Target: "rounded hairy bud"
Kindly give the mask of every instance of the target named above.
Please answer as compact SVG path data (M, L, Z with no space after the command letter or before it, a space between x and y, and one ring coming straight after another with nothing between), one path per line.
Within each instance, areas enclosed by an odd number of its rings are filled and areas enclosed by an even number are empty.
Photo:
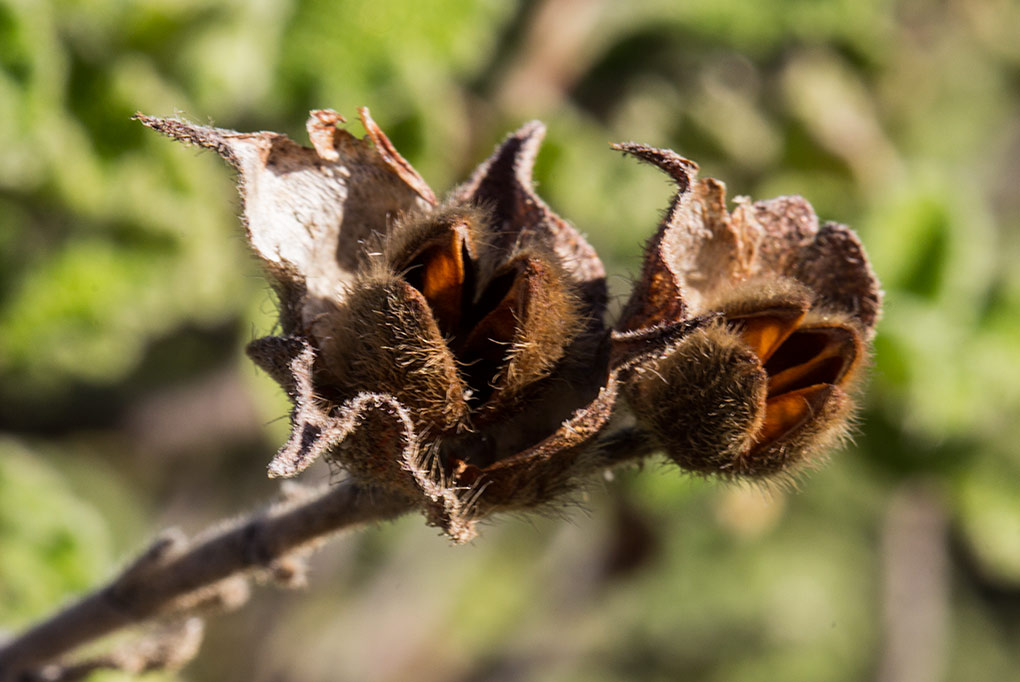
M322 396L339 402L353 397L369 388L378 392L398 395L410 409L419 430L436 434L453 430L464 424L468 410L464 395L466 387L459 374L454 356L450 351L423 295L404 280L381 270L358 279L345 300L315 323L314 332L320 346L319 389L337 391L337 396Z
M693 333L664 356L639 368L627 387L627 397L639 423L650 432L671 459L685 469L706 473L745 473L744 456L754 444L754 437L764 420L764 406L767 389L767 376L757 357L738 335L723 324L716 323Z

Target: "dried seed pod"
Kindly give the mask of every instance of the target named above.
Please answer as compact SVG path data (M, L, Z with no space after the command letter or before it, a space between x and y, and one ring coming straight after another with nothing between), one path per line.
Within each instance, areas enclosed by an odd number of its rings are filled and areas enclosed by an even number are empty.
M336 461L354 477L418 500L427 518L459 541L471 537L473 520L494 512L545 504L600 462L597 438L612 416L619 385L610 361L602 317L606 297L603 266L580 234L550 210L531 189L531 171L544 129L534 122L509 137L442 206L415 170L399 154L364 109L359 112L369 136L360 140L339 127L344 120L332 111L313 111L307 128L314 148L304 148L275 133L244 134L190 125L180 121L141 117L144 123L179 139L215 149L239 170L249 239L266 266L280 296L282 336L253 341L248 351L293 397L292 436L269 466L272 476L293 476L322 455Z
M715 180L696 180L697 166L668 151L628 142L616 147L671 174L679 189L658 231L647 247L643 274L617 327L623 333L673 323L678 319L718 315L718 320L675 343L660 343L660 353L633 368L625 394L637 420L656 444L684 469L727 476L760 477L788 474L814 461L844 435L853 410L852 389L880 311L881 293L859 241L845 225L820 225L811 207L801 197L783 197L766 202L740 203L732 214L725 210L723 185Z
M722 319L690 335L658 359L639 366L629 384L627 395L638 421L650 431L669 456L687 470L725 475L759 477L793 471L835 444L846 431L847 418L852 409L849 393L863 352L861 337L852 324L806 315L796 300L785 306L773 301L769 307Z
M483 248L488 239L484 212L470 206L454 206L398 224L385 238L379 248L386 263L425 296L443 334L448 335L456 332L464 308L471 304L471 298L478 276L479 250Z
M581 306L573 284L552 255L532 249L515 255L493 274L488 284L480 293L478 308L483 311L488 310L467 336L462 350L468 362L477 362L480 377L487 381L492 389L481 409L480 417L489 418L506 409L513 409L533 387L552 372L563 357L570 343L583 329L580 314ZM485 368L498 367L494 373Z
M647 251L642 276L613 332L603 326L606 292L603 265L579 232L552 212L533 190L531 174L544 128L531 122L512 134L443 204L363 109L364 140L342 129L343 118L329 110L313 111L307 125L312 149L274 133L246 134L139 116L144 123L174 138L216 150L239 171L247 233L279 296L281 334L250 343L249 355L281 384L293 401L292 434L268 467L272 476L294 476L320 457L331 458L357 479L416 501L429 521L460 542L472 537L474 521L493 512L542 506L573 487L578 477L619 459L606 454L611 443L628 443L637 457L658 445L686 469L732 476L763 476L796 468L840 432L851 409L849 388L867 350L881 303L877 284L854 233L840 225L819 226L810 206L796 196L726 209L722 183L695 179L696 165L669 151L628 143L618 148L667 171L680 188ZM609 430L622 391L639 427Z

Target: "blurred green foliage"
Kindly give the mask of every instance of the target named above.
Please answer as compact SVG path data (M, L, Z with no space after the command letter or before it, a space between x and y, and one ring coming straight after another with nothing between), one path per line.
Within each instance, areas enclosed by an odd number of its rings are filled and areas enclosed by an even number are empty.
M0 546L0 625L7 626L26 619L54 606L55 600L90 587L103 576L111 558L108 530L96 510L71 492L59 474L15 441L5 438L0 441L0 535L4 542Z
M274 306L240 235L230 173L217 158L171 144L128 120L134 112L183 115L235 129L282 129L301 141L307 109L331 106L347 116L365 104L400 149L438 190L459 181L505 132L534 116L550 126L536 176L545 199L588 234L610 267L612 292L621 297L671 191L661 175L610 153L606 142L633 139L678 150L727 183L731 195L804 194L821 216L856 226L888 293L857 443L792 491L759 492L685 477L668 468L626 473L578 501L590 513L494 525L471 547L449 548L416 518L336 543L316 564L310 595L261 595L243 612L212 623L207 648L186 675L195 679L528 680L900 680L912 669L941 680L1020 679L1020 446L1020 107L1020 4L1006 0L937 3L924 0L610 3L606 0L324 2L320 0L0 0L0 626L20 625L98 580L158 527L174 522L195 529L272 491L261 470L285 430L285 401L239 354L246 341L271 330ZM918 590L897 592L897 570L916 570ZM916 538L926 550L912 557L903 538ZM903 663L903 632L917 636ZM914 613L933 614L925 627L909 620Z

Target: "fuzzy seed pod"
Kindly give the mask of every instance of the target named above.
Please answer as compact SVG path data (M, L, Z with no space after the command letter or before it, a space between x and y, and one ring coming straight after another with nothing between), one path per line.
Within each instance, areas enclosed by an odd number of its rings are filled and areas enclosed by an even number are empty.
M603 267L578 231L554 214L531 189L531 171L544 129L535 122L510 135L475 173L442 204L363 109L360 114L368 136L360 140L344 130L337 113L313 111L307 127L314 148L305 148L275 133L244 134L140 116L144 123L178 139L215 149L239 170L247 231L256 254L262 259L279 297L281 335L253 341L248 352L294 399L292 436L270 465L271 476L293 476L322 455L365 483L417 499L427 518L460 542L470 537L474 520L493 512L544 505L600 464L597 439L612 415L619 384L612 369L602 317L606 297Z
M468 406L465 399L466 385L461 378L454 355L448 348L426 297L406 281L385 271L358 276L345 299L332 311L325 312L312 327L320 351L316 383L320 394L338 404L357 395L370 387L375 391L403 396L403 401L415 416L416 425L421 432L442 433L453 430L467 421Z
M686 469L708 473L728 471L754 445L754 436L764 421L761 406L764 402L767 389L767 376L756 356L724 323L714 323L691 335L674 350L658 361L645 363L636 370L628 386L627 395L638 421L650 431L672 459Z
M853 387L880 311L881 293L859 241L847 227L830 223L820 227L811 206L797 196L750 204L741 202L732 214L725 210L723 185L715 180L696 180L697 166L669 151L630 143L616 147L668 172L680 188L646 253L644 270L619 323L616 338L683 319L712 318L712 322L675 343L660 343L660 354L633 367L625 393L634 416L651 441L686 470L732 477L781 477L812 463L846 433L853 410Z

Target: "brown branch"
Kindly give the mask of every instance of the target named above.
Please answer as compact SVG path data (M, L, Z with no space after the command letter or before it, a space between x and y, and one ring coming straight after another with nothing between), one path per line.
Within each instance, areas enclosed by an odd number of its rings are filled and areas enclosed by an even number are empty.
M15 682L29 677L32 671L79 646L120 629L159 616L189 611L224 599L217 586L254 569L272 567L274 563L337 532L370 522L390 520L413 508L407 499L346 482L311 492L304 492L235 522L223 524L189 542L178 533L166 534L112 581L6 643L0 643L0 682Z
M127 671L167 665L163 658L137 654L138 646L123 652L77 661L56 661L72 650L126 627L159 618L191 616L209 610L227 610L241 605L248 598L248 574L257 569L268 570L278 582L300 584L303 577L300 556L337 532L368 523L393 519L415 508L411 501L393 493L347 481L310 491L294 484L284 490L284 500L239 519L216 524L190 541L178 530L165 531L145 552L108 583L7 642L0 639L0 682L21 682L44 679L75 680L95 669L114 667ZM602 435L594 445L591 473L643 459L656 450L644 433L630 426ZM153 647L147 639L140 645L145 652ZM159 645L164 640L148 638Z

